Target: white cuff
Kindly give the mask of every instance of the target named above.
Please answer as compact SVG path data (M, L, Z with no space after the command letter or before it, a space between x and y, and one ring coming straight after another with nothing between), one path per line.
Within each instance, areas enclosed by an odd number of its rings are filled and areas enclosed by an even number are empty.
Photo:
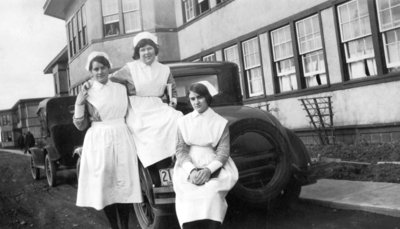
M217 170L222 167L222 163L220 161L216 160L215 160L211 162L206 166L206 167L210 169L211 173L213 173Z
M85 105L76 105L75 103L74 118L79 118L77 119L84 117L85 107Z
M183 163L182 166L182 167L188 176L189 176L191 171L194 169L195 169L195 167L191 162L187 161Z
M171 102L175 104L177 104L177 98L173 97L170 99L170 103Z

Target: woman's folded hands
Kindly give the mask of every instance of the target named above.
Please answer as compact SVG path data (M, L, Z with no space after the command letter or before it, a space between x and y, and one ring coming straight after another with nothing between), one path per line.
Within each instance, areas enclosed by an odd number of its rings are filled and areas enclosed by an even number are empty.
M211 171L209 168L205 167L203 168L197 168L192 170L189 176L189 181L194 184L197 185L202 185L209 181L211 176Z

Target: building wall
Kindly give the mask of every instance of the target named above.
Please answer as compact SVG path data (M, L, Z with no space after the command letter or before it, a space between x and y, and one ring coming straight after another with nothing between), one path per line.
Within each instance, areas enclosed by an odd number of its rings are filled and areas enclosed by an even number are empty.
M243 72L241 81L245 103L250 106L268 110L278 118L285 126L302 132L306 129L310 130L311 126L299 99L326 96L331 96L333 105L333 120L334 126L345 130L343 136L363 132L357 131L348 131L349 127L363 126L364 134L370 125L374 134L388 126L399 123L399 93L400 76L398 72L388 73L381 53L375 53L378 71L377 75L354 80L349 80L343 46L340 39L337 11L336 5L348 2L344 0L329 1L325 0L309 0L305 1L293 0L278 1L266 0L226 0L217 6L216 0L209 0L210 9L186 23L182 0L169 1L161 0L141 0L141 7L142 29L158 34L160 48L159 61L174 61L178 60L193 61L212 53L216 55L216 60L224 60L223 49L236 44L240 55L240 64L243 69L242 42L256 37L259 45L264 95L253 97L246 94L246 76ZM326 73L328 83L314 88L301 88L295 91L280 93L276 80L275 65L272 54L271 46L271 31L287 25L291 27L292 38L296 39L294 27L296 22L312 15L317 15L320 23ZM95 0L86 0L86 8L89 45L76 55L70 59L70 69L71 86L77 85L90 76L84 68L87 56L91 51L98 50L107 52L110 56L114 67L120 67L132 59L132 39L136 33L104 38L103 34L101 8L101 1ZM85 1L79 0L67 9L70 19ZM370 15L371 27L376 32L377 20L376 12ZM375 6L375 0L365 0L368 4L371 12ZM296 69L298 77L303 77L301 70L301 63L297 63ZM383 46L375 35L373 47ZM297 49L296 40L293 50ZM383 47L379 47L377 50L383 51Z
M3 147L10 147L14 146L14 141L16 138L15 139L13 134L12 115L12 111L10 110L6 110L4 111L0 111L0 146Z
M400 82L396 82L384 83L355 88L315 94L311 96L304 96L292 98L277 100L269 102L269 110L286 126L293 129L311 128L309 123L310 119L306 117L307 114L299 100L299 98L332 96L333 121L335 126L362 125L399 122L400 112L400 106L395 106L395 104L400 104Z
M103 37L103 29L101 7L101 1L95 0L87 0L85 4L86 10L89 45L71 59L70 57L69 70L71 86L73 87L90 77L90 73L85 68L87 57L92 51L105 51L109 56L114 68L121 67L127 62L132 61L133 51L133 38L138 32L112 37ZM173 28L176 28L175 21L172 16L175 9L172 1L152 0L141 0L141 17L143 30L147 30L156 33L160 47L159 61L175 61L180 60L177 35ZM78 1L69 7L67 23L82 5L84 1ZM167 14L158 12L168 12Z
M205 50L233 40L242 36L253 32L268 25L314 6L325 1L321 0L309 0L305 1L291 0L282 1L264 0L255 0L251 1L245 0L235 0L223 7L218 9L207 15L189 25L184 25L179 34L181 58L185 59L190 57ZM181 4L177 4L175 12L182 11ZM178 24L180 27L182 24Z

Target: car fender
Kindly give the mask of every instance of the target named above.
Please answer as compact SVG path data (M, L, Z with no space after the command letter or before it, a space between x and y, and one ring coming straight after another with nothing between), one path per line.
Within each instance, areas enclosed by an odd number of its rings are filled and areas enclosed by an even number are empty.
M59 154L53 146L47 145L49 146L45 146L46 153L48 154L51 161L56 161L60 159L60 155Z
M44 166L45 152L41 149L37 147L31 147L29 150L30 153L33 159L34 165L37 166Z
M275 126L283 133L285 132L285 129L281 124L278 119L268 112L258 109L246 106L223 106L221 107L217 107L213 108L216 112L228 120L228 125L232 125L234 123L244 119L254 118L263 120L272 124Z

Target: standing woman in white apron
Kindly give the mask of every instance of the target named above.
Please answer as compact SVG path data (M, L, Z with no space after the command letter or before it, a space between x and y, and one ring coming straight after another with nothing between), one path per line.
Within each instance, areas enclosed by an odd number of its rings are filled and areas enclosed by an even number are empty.
M189 98L194 111L186 115L178 120L178 137L176 153L177 161L174 168L173 180L174 188L176 195L176 212L180 225L183 229L204 228L208 229L221 228L227 209L226 195L233 187L238 179L238 171L230 155L229 127L227 125L227 120L222 117L215 112L209 106L212 100L209 90L203 83L192 84L189 90Z
M109 76L112 81L121 83L127 86L131 108L128 113L127 123L132 132L137 149L138 156L144 167L147 167L174 155L175 151L177 124L177 119L183 114L175 109L177 101L177 95L175 82L168 66L158 62L157 57L159 49L156 36L148 32L142 32L134 37L133 42L134 50L133 57L134 61L128 63L119 70ZM163 103L161 98L164 94L168 84L171 86L170 104Z
M80 130L84 130L88 127L84 140L81 158L76 205L82 207L91 207L97 210L103 209L113 229L119 228L118 223L123 229L128 228L130 204L142 202L136 150L134 142L128 127L125 122L128 106L128 100L124 86L120 84L112 82L108 80L108 75L111 64L107 54L100 52L92 52L88 58L86 69L93 75L90 83L85 84L77 97L75 105L75 111L73 121L76 127Z

